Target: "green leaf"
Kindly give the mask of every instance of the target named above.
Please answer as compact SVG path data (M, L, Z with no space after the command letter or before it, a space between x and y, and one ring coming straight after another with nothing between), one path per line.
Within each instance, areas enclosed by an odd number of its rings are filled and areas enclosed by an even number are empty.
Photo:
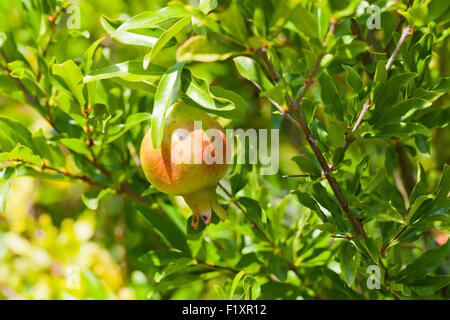
M261 287L259 283L255 277L248 275L246 276L245 276L243 280L244 296L244 300L256 300L260 294L261 290Z
M207 14L216 8L218 4L217 0L200 0L199 5L199 9L205 14Z
M345 150L341 147L340 147L336 149L334 154L333 157L333 164L336 165L337 165L343 161L345 154Z
M248 184L248 172L247 167L243 164L237 163L237 161L233 162L235 163L233 171L230 173L228 177L230 184L232 194L234 195ZM236 154L235 158L239 157ZM238 143L240 142L238 139Z
M346 225L343 219L341 210L338 203L328 193L325 187L318 183L314 183L311 188L313 192L315 200L324 208L328 210L333 218L334 222L338 228L342 232L347 230Z
M427 183L426 174L424 169L421 163L419 161L418 167L418 171L417 180L416 184L413 189L410 196L410 203L413 204L418 197L425 194L427 190Z
M104 142L106 144L110 143L118 139L119 138L129 130L136 126L136 125L140 123L151 119L152 117L153 116L149 113L137 113L130 115L126 120L124 124L119 124L114 126L108 131L108 135Z
M259 88L263 91L268 91L274 87L273 85L264 73L260 65L252 58L242 56L234 58L234 62L237 70L241 76L242 76L253 83Z
M256 200L246 197L242 197L238 199L238 202L245 207L247 215L262 229L264 230L265 228L265 224L264 226L265 221L263 221L264 217L263 218L262 210L259 204Z
M209 85L207 81L194 76L190 70L186 69L182 72L181 78L182 92L183 92L182 99L192 105L210 113L216 114L225 118L237 119L243 116L247 108L247 102L235 92L219 87Z
M438 203L444 200L448 197L448 193L450 192L450 167L448 164L444 164L444 167L442 176L440 180L436 194L435 199Z
M177 34L186 26L191 23L191 17L189 16L180 20L173 25L162 34L154 45L149 53L144 57L143 68L146 70L154 58L166 45L169 41L171 39Z
M415 145L419 151L425 154L431 155L431 139L428 137L419 134L414 136Z
M104 106L106 108L102 110L106 110L109 112L108 108L109 106L108 94L105 89L101 81L99 79L98 81L86 83L88 94L88 105L93 106L98 110L99 106L94 106L100 104ZM96 110L96 115L98 115L97 112Z
M320 38L319 34L318 23L314 15L310 13L307 9L302 6L297 6L292 12L290 19L297 29L308 37L318 39Z
M33 144L35 145L37 152L42 158L47 159L50 163L55 165L56 167L60 167L64 166L65 162L65 156L59 147L45 137L41 128L40 130L32 134Z
M246 100L238 94L231 90L228 90L218 86L210 86L209 89L215 99L220 104L215 104L216 108L212 108L206 107L207 111L221 116L227 118L237 119L241 117L245 114L248 104Z
M313 179L320 177L322 175L322 171L320 166L316 159L311 156L295 156L290 160L293 160L299 167L302 171L303 172L307 174L310 174Z
M427 276L420 280L412 282L413 283L408 284L408 288L409 288L413 291L420 296L429 296L434 294L438 292L442 288L447 287L450 283L450 275L440 275L438 276Z
M358 261L355 249L349 241L345 241L341 247L339 258L340 257L341 270L343 271L344 277L346 280L348 285L352 287L353 283L354 283L359 261Z
M26 127L21 124L21 123L6 117L0 115L0 151L5 152L10 151L20 144L25 145L34 151L34 146L31 134Z
M22 79L26 79L34 81L37 78L25 62L21 61L14 61L9 63L8 62L8 67L11 72L10 75L15 78Z
M362 252L366 253L371 260L376 264L380 263L379 262L378 259L379 253L379 249L376 245L374 239L370 238L369 240L365 240L362 238L357 238L354 243L355 243L356 247Z
M328 0L327 3L333 15L336 19L339 19L353 15L357 9L361 2L357 0Z
M274 274L279 280L284 281L287 279L287 275L288 269L285 262L279 255L271 254L271 255L268 262L268 271Z
M52 67L53 74L61 77L65 82L68 86L71 92L81 106L85 106L85 100L83 94L83 75L79 67L71 60L68 60L62 64L54 64Z
M125 30L145 28L158 28L168 21L174 19L178 19L186 17L189 13L181 6L169 6L161 9L157 11L149 11L143 12L129 19L118 28L118 30Z
M375 82L384 83L387 79L387 75L386 64L384 60L378 60L376 66L374 80Z
M129 89L138 91L143 94L146 95L153 97L156 92L157 86L154 84L147 81L128 81L118 77L114 78L111 78L111 81L125 88L129 88Z
M92 61L94 54L98 47L105 38L104 36L93 43L86 51L83 56L83 60L82 67L83 70L85 75L89 74L91 69Z
M429 138L431 135L430 129L421 124L417 122L395 122L397 123L392 123L381 126L377 126L375 131L377 138L384 138L388 139L392 137L396 137L407 140L409 138L417 134L420 134Z
M71 138L63 138L58 140L58 142L65 146L69 149L75 152L86 156L90 156L91 154L89 149L86 144L86 143L83 139Z
M122 43L126 44L149 47L152 48L157 41L159 37L163 32L161 29L140 29L139 33L126 31L127 30L117 30L123 21L115 20L102 16L100 20L103 27L112 38Z
M188 256L191 256L190 250L187 242L186 237L182 230L179 229L174 222L167 217L160 214L151 209L146 206L137 203L133 203L137 211L154 229L163 239L169 247L175 248L183 252Z
M347 76L346 80L347 82L352 88L355 92L358 92L362 90L363 83L360 76L354 69L349 66L345 65L342 65L342 66L347 72Z
M328 223L328 219L327 217L317 203L307 192L295 191L295 194L299 202L299 203L317 213L319 217L324 223Z
M448 195L450 191L450 166L445 164L444 167L443 173L436 191L434 197L431 195L425 195L419 196L411 207L408 214L408 222L410 225L419 223L425 218L429 217L433 215L437 215L448 212L448 206L450 202L448 202Z
M180 272L184 269L190 264L192 263L193 259L184 257L183 257L170 264L161 271L163 272L156 272L154 276L154 279L156 283L160 283L163 279L175 273Z
M314 225L314 229L320 230L323 231L330 233L334 233L338 232L338 231L335 225L330 223L324 223L320 224Z
M248 33L246 24L243 17L243 13L241 11L241 7L238 1L232 0L231 4L230 4L226 10L219 15L219 17L222 29L229 35L230 35L241 43L245 43L248 37Z
M393 277L394 280L405 283L410 283L421 279L428 274L432 272L441 265L444 260L448 257L450 250L450 240L446 244L434 249L429 250L424 253L418 258L401 270L397 275Z
M431 90L431 91L446 92L450 91L450 77L444 77L440 79L439 83L436 84Z
M380 168L370 181L367 184L364 188L363 191L358 197L360 199L365 195L372 193L373 190L378 187L382 180L386 175L384 168Z
M375 90L373 102L375 109L372 116L370 123L374 123L381 115L385 114L388 106L396 102L400 91L400 88L404 85L408 83L418 75L415 73L403 73L393 76L392 78L378 86Z
M409 206L408 211L408 217L407 221L409 225L414 223L426 213L425 210L426 208L430 208L432 203L433 196L431 195L421 195L416 198L413 203Z
M218 284L214 284L214 289L218 295L219 295L220 299L225 300L228 298L223 288L219 285Z
M355 169L355 173L351 182L351 189L354 194L358 194L360 190L361 182L361 176L364 171L368 168L368 164L370 159L370 155L366 155L358 164Z
M331 106L332 109L338 119L339 120L343 120L343 106L340 97L336 88L330 76L325 72L320 75L319 80L321 87L321 96L324 104Z
M6 161L8 161L14 159L21 160L26 162L37 166L41 166L42 165L42 161L40 157L34 153L31 149L23 145L19 145L9 152L4 152L0 154L0 163Z
M81 198L83 202L86 206L87 207L92 210L97 210L100 199L101 200L110 194L115 194L116 192L115 190L110 188L105 188L107 189L104 189L99 192L95 192L91 193L87 192L82 194Z
M407 118L411 116L415 111L428 107L432 105L432 103L420 98L413 98L402 102L389 109L389 110L376 121L376 123L385 124L394 121L399 121L397 120L403 121Z
M222 61L234 56L238 55L243 53L243 50L237 47L221 42L209 39L204 36L195 36L192 37L180 47L177 52L177 61L190 61L207 62Z
M236 288L240 280L244 274L244 271L240 271L234 278L232 283L229 295L229 300L233 300L234 295L235 293Z
M2 47L5 42L6 42L7 38L6 34L4 32L0 32L0 48Z
M314 120L315 113L317 108L319 104L318 102L315 102L307 98L303 98L301 102L301 112L303 115L308 126L311 127L311 125Z
M183 253L176 251L170 250L152 250L143 255L139 257L139 261L140 261L147 264L158 267L163 267L168 265L172 262L174 262L180 259L181 258L186 257Z
M97 70L86 76L83 79L85 83L98 80L115 78L117 77L127 81L143 81L146 83L153 83L159 80L164 74L166 70L162 67L158 65L149 65L148 69L144 71L141 61L127 61L122 63L111 65L101 69Z
M180 91L180 79L182 70L184 66L184 63L178 63L168 69L159 82L155 96L155 99L152 117L151 128L151 134L153 146L157 150L160 146L163 138L165 117L167 109L176 102L179 97Z

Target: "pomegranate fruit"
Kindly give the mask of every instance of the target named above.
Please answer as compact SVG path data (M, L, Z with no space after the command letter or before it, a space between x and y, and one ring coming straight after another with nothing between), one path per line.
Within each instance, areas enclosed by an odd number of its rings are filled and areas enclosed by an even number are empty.
M226 136L221 126L204 112L187 104L178 102L167 111L162 142L159 148L155 149L152 143L151 128L146 134L142 142L140 153L141 164L146 177L155 188L164 193L183 196L186 202L193 212L192 227L197 230L200 217L206 225L210 224L212 211L223 221L227 215L226 211L222 208L218 201L215 189L216 184L225 174L228 168L226 161Z

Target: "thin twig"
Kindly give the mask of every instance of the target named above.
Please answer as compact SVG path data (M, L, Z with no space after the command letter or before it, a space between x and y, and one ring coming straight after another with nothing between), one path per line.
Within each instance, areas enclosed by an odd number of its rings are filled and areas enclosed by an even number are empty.
M411 34L411 27L407 25L403 30L401 37L398 42L396 47L393 52L385 66L386 70L390 69L401 47L405 41L407 37ZM350 132L355 133L363 122L365 116L372 106L372 102L369 96L364 104L352 129ZM347 134L345 142L343 146L345 152L348 148L356 139L350 135ZM334 165L333 168L334 171Z
M136 201L148 205L152 203L143 197L139 194L134 191L131 187L124 182L119 188L114 188L117 192L125 195L131 199ZM38 99L32 95L19 79L12 77L21 91L22 91L29 103L34 107ZM104 176L111 180L111 174L105 167L98 163L96 158L92 151L93 158L86 157L90 164L100 171ZM42 114L42 115L53 128L59 132L59 129L56 128L54 122L46 116ZM88 183L94 185L91 181L87 181L85 176L82 177L72 176L72 178L84 181ZM0 55L2 56L6 63L9 63L5 53L2 51L0 51ZM55 171L58 169L46 167L51 170ZM104 188L106 186L97 184L97 186ZM64 175L70 177L66 172ZM8 73L10 71L6 68Z
M295 110L294 111L297 119L300 125L300 129L303 133L306 138L318 161L323 171L323 173L328 182L340 205L351 225L353 229L359 237L361 237L367 240L368 238L363 226L361 220L356 217L352 211L336 179L332 176L330 167L328 163L322 153L317 142L312 133L308 127L303 117L297 108L292 105L292 102L289 98L290 108Z
M383 51L386 52L388 52L393 44L394 44L394 36L393 38L394 33L399 33L402 28L403 25L406 20L404 16L402 15L401 15L397 24L388 41ZM413 4L414 0L410 0L407 7L408 8Z
M15 162L19 162L28 166L33 167L39 168L41 172L51 171L71 179L81 181L91 186L100 188L104 189L110 187L116 191L117 193L122 194L135 201L149 206L152 202L138 194L133 190L129 186L127 183L122 183L120 188L111 187L95 181L86 175L79 175L68 171L64 171L54 167L48 165L44 162L42 166L37 166L34 164L19 158L13 158L8 161Z
M265 63L262 65L267 67L267 71L275 83L278 83L280 79L280 77L270 61L267 53L267 49L264 45L259 51L259 53Z
M365 239L369 239L360 220L353 214L345 197L339 185L336 180L331 174L331 168L323 155L316 140L307 125L305 120L301 114L299 108L301 101L309 88L313 84L313 79L319 68L324 54L323 52L318 58L313 69L300 94L295 101L287 94L285 97L289 111L293 112L295 117L292 116L277 104L274 104L281 113L301 132L302 132L312 149L318 161L322 168L325 177L329 183L340 205L357 235ZM337 21L333 19L330 24L328 34L333 34L336 27ZM273 66L269 66L271 65L270 61L263 59L267 69L274 70ZM326 49L327 41L326 37L323 43L324 49ZM276 78L272 77L271 81L276 83Z
M45 43L44 48L42 54L43 59L47 56L50 46L51 43L55 34L56 34L56 20L58 19L59 15L65 12L66 8L62 7L61 9L57 11L54 15L48 17L48 20L50 24L51 28L51 30L49 35ZM39 82L41 78L42 74L40 70L39 69L37 76L37 81Z
M34 104L36 100L35 98L28 90L19 79L12 76L11 75L11 71L8 67L4 67L3 65L3 68L7 74L7 76L11 76L11 77L16 84L18 88L22 91L26 98L29 103L34 105ZM4 51L0 51L0 53L4 60L7 65L8 63L8 59Z
M409 225L405 225L388 243L382 248L380 249L380 253L383 254L390 246L395 240L397 240L402 233L409 229Z
M254 228L260 233L273 249L276 249L275 243L269 238L266 234L256 223L253 219L249 217L246 211L238 201L234 199L233 195L219 182L218 184L219 186L229 198L232 203L236 205L238 208L249 221L251 224L253 228ZM292 263L286 258L281 254L280 255L280 256L284 261L290 270L294 272L301 281L302 279L301 275L294 264Z
M316 61L314 66L299 95L295 101L294 105L296 109L299 106L301 101L304 97L309 88L313 83L314 81L314 77L316 74L320 66L322 60L325 55L325 52L320 54ZM337 22L337 21L333 19L330 24L330 26L327 34L333 34L335 30ZM323 42L323 46L325 50L327 46L328 37L326 36Z
M236 205L239 209L249 221L251 223L252 227L256 229L264 238L271 246L275 246L273 242L267 235L257 224L248 214L247 212L238 201L234 199L233 195L219 182L218 184L219 186L229 198L232 203Z
M396 47L393 52L385 66L385 69L388 71L391 67L400 49L407 37L411 32L411 28L412 27L408 26L403 29L402 35L398 42ZM358 129L362 122L365 115L371 107L371 103L370 96L365 103L352 129L352 132L354 132Z
M371 106L371 101L370 97L369 97L364 104L358 117L352 129L352 133L354 133L360 126L363 120L366 113L368 112L372 105Z
M393 52L391 56L386 64L386 70L389 70L395 59L402 45L406 39L411 33L411 28L410 26L406 26L403 30L400 38L398 43Z

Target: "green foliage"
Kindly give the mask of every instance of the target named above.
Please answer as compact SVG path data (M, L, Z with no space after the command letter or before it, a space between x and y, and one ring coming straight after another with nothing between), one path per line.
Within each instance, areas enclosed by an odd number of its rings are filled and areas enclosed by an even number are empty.
M449 278L450 186L449 77L448 56L450 21L448 1L368 1L380 8L381 30L369 30L366 23L371 15L357 7L361 1L231 0L154 1L122 0L78 1L80 16L76 17L68 1L2 0L0 7L0 298L107 299L449 299ZM191 228L192 214L181 198L164 194L149 185L140 167L139 152L141 140L150 126L154 148L161 146L167 110L179 100L207 112L226 128L280 129L280 172L270 176L259 175L260 164L234 164L216 191L229 216L225 223L214 217L208 227ZM369 288L371 266L380 270L380 289ZM73 29L70 22L79 18L81 28Z

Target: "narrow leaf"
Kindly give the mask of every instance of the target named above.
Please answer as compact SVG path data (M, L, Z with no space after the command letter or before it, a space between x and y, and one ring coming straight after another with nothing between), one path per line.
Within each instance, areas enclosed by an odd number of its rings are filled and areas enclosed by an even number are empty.
M68 60L62 64L54 64L52 68L54 74L59 76L64 79L65 82L80 105L84 107L85 101L83 94L83 75L79 67L71 60Z
M208 39L203 36L196 36L191 38L178 49L177 54L177 61L192 61L207 62L222 61L227 59L235 55L240 55L243 51L241 49L231 45L213 40Z
M184 63L178 63L167 70L167 71L162 77L158 85L156 93L152 117L151 132L153 146L156 150L160 146L163 138L165 115L168 108L176 102L179 97L180 85L180 78Z
M149 54L145 55L143 66L146 71L149 65L156 56L165 46L169 41L172 38L182 30L186 26L191 22L191 17L189 16L178 21L162 34L152 48Z
M333 111L338 119L341 120L343 119L343 106L340 97L336 88L330 76L325 72L320 75L319 80L321 87L321 95L323 102L327 105L331 106Z

